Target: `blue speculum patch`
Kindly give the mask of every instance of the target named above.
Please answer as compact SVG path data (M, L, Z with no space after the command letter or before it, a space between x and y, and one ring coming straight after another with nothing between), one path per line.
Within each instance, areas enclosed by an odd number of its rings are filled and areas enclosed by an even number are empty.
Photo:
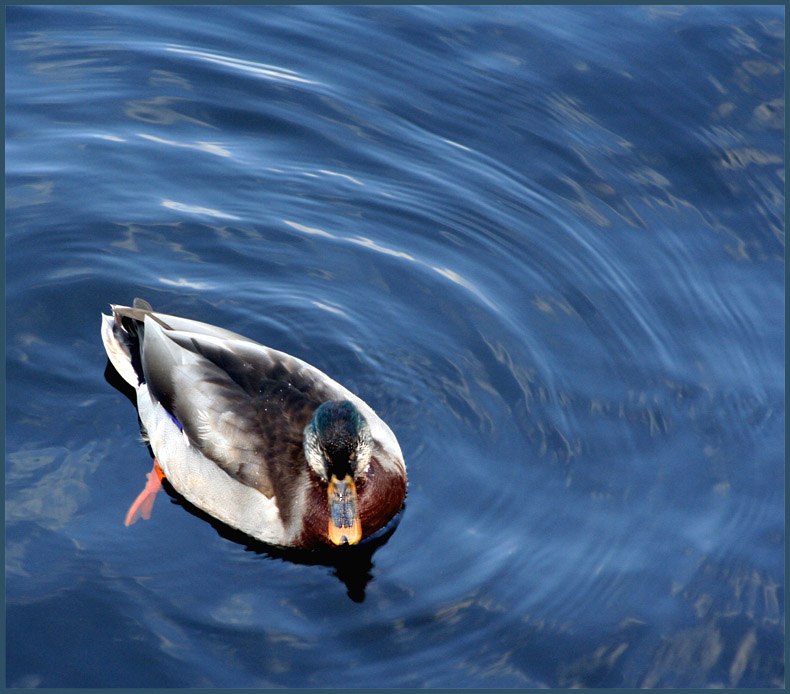
M179 429L179 430L183 432L183 428L179 421L176 419L174 415L167 410L165 409L166 412Z

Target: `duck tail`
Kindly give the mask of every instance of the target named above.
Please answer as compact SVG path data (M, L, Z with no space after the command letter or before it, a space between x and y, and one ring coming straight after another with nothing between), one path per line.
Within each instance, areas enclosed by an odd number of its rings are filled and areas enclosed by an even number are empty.
M149 303L141 299L136 298L133 303L133 307L129 307L111 304L112 315L102 314L101 336L108 357L112 365L124 380L136 389L144 380L140 356L140 344L143 338L145 317L153 311Z

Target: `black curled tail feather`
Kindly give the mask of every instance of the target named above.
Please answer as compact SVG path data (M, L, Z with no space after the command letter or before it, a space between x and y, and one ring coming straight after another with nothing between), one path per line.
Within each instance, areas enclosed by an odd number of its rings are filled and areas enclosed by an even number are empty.
M157 319L150 304L144 300L135 298L132 307L116 305L111 305L113 316L103 316L102 329L102 339L109 359L113 366L123 379L136 388L145 381L142 367L140 346L144 336L145 318L150 315L153 319Z

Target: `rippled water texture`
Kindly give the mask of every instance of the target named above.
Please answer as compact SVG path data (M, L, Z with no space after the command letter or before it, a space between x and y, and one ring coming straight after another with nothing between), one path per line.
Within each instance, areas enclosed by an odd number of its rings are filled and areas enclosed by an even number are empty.
M780 7L20 7L6 9L6 258L7 362L6 531L7 684L16 687L295 687L782 686L784 682L784 9ZM394 428L411 475L407 505L399 526L377 546L338 561L272 552L212 522L173 493L159 497L151 519L125 528L122 520L151 466L132 403L116 388L99 339L99 314L138 295L166 311L224 326L311 362L363 397Z

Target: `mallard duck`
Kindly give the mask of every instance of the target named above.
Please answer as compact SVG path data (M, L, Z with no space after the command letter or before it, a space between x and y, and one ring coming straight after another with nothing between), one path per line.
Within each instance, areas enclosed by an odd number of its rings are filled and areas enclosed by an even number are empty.
M406 495L407 477L403 455L394 433L364 401L316 368L299 359L232 332L202 322L155 312L147 302L136 298L132 307L111 305L112 315L102 315L101 336L110 361L121 377L135 389L140 422L156 460L147 486L129 510L127 525L141 515L148 517L163 476L189 502L227 525L270 545L308 549L357 543L379 531L400 511Z

